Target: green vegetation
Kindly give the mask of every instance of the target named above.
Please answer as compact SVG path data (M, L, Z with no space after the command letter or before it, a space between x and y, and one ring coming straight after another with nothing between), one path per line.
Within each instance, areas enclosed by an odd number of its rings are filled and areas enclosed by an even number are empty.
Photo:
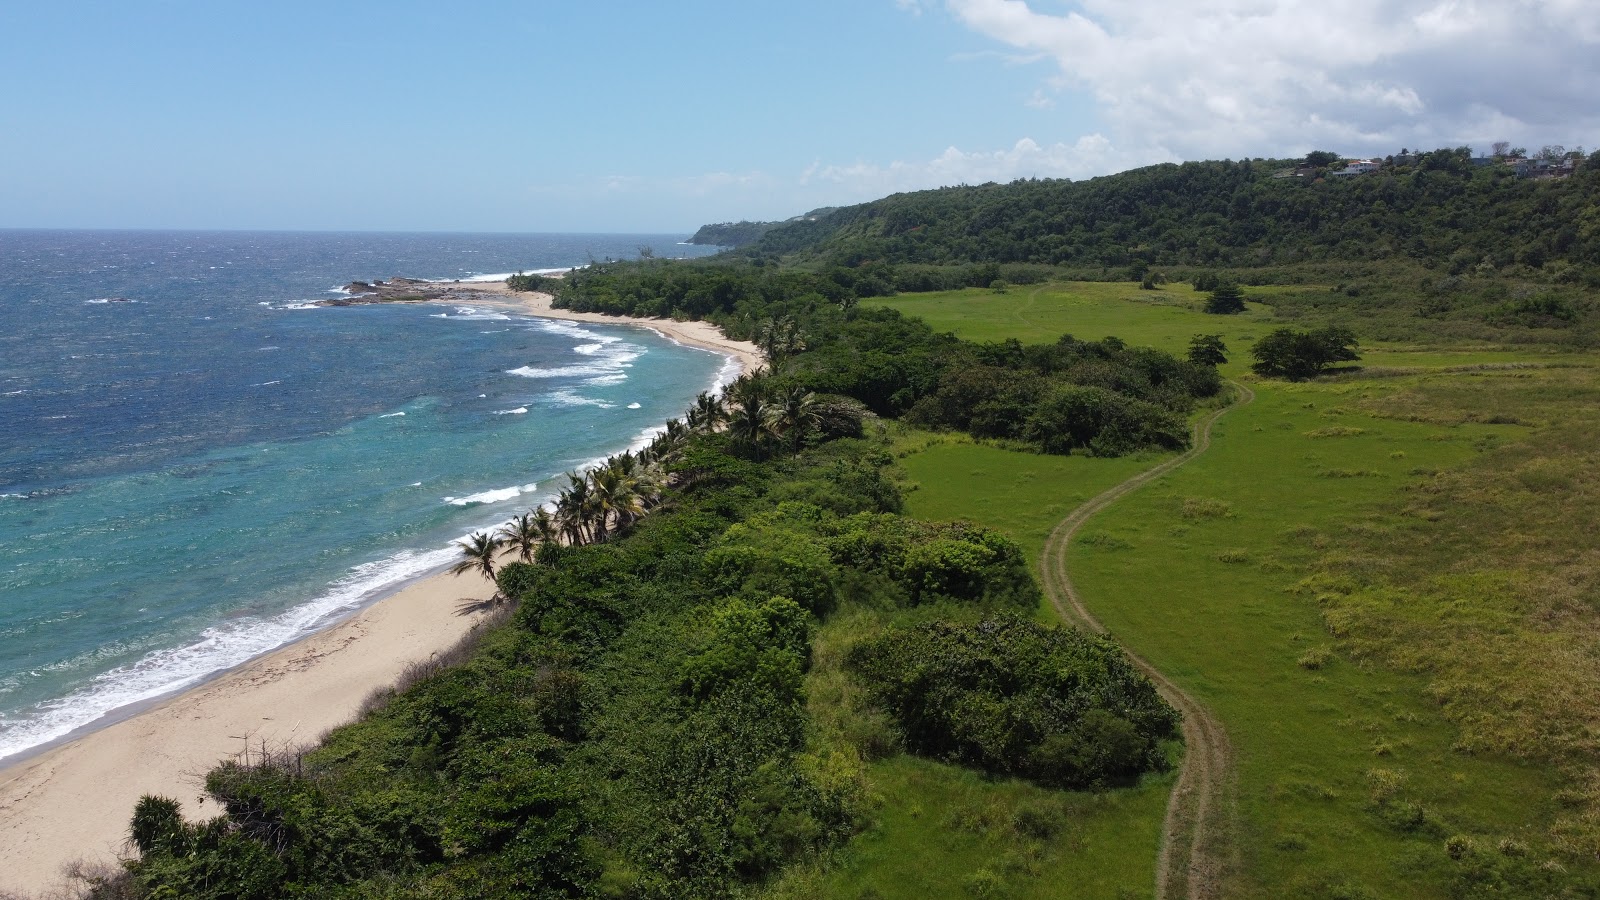
M890 265L1022 264L1115 270L1137 283L1151 266L1164 267L1169 278L1176 267L1239 268L1323 260L1381 260L1403 255L1449 265L1455 275L1483 265L1491 270L1524 267L1553 277L1586 277L1600 261L1592 214L1600 184L1600 155L1591 156L1576 176L1551 183L1522 179L1502 167L1474 168L1464 150L1438 150L1369 177L1327 180L1273 178L1290 160L1246 160L1164 164L1085 181L1031 180L900 194L768 231L747 255L855 267L868 260Z
M690 244L719 246L726 248L739 248L755 243L767 232L784 224L783 222L755 222L744 220L736 222L702 225L689 240ZM811 211L790 221L813 221L834 211L832 206Z
M766 232L782 223L774 222L755 222L743 220L738 222L710 224L700 227L689 240L690 244L718 246L728 248L742 247L757 242Z
M1019 775L1052 787L1089 787L1129 779L1166 765L1160 742L1175 735L1177 715L1106 639L1047 627L1016 618L990 618L969 626L934 621L912 630L894 631L854 648L847 665L864 679L866 691L886 707L904 733L907 746L920 755L959 761L996 774Z
M1206 302L1205 309L1207 313L1218 315L1230 315L1244 312L1246 308L1242 292L1237 285L1225 282L1212 289Z
M1232 748L1232 774L1205 841L1218 852L1223 897L1492 897L1600 895L1600 781L1596 781L1595 485L1600 383L1589 349L1600 345L1599 157L1558 183L1533 183L1438 150L1356 179L1276 179L1267 160L1158 166L1082 183L1032 181L905 194L772 227L750 246L705 262L598 263L559 280L520 275L513 288L551 291L566 309L708 320L761 346L771 371L697 403L648 451L572 477L553 515L534 513L462 556L463 569L493 576L507 603L456 655L418 670L319 747L224 764L206 782L224 814L186 825L175 802L149 797L135 816L131 896L1033 897L1149 895L1176 761L1175 715L1109 640L1060 628L1027 569L1067 513L1190 444L1189 422L1225 397L1223 377L1247 379L1258 400L1220 420L1211 450L1104 509L1071 541L1067 558L1082 599L1116 638L1216 715Z
M1301 331L1287 328L1277 329L1256 342L1251 351L1256 361L1251 367L1257 375L1303 381L1324 373L1335 362L1354 362L1360 358L1356 350L1356 338L1349 329L1331 326L1310 331Z
M1239 754L1239 811L1229 840L1238 853L1227 896L1586 896L1592 889L1592 753L1582 736L1593 712L1582 688L1597 683L1583 653L1594 618L1571 604L1596 590L1582 542L1595 525L1584 504L1591 490L1597 379L1588 358L1542 368L1538 354L1409 351L1384 353L1406 367L1299 384L1257 383L1258 401L1224 420L1208 455L1101 513L1075 541L1070 564L1091 607L1119 638L1198 695L1220 715ZM1036 548L1067 509L1126 474L1052 471L1057 465L1106 466L1096 459L1050 459L967 443L908 439L902 465L918 487L907 498L913 515L965 514ZM1105 328L1170 342L1176 337L1158 305L1104 304Z
M1049 343L1068 333L1078 340L1095 341L1114 335L1134 347L1152 347L1186 358L1190 341L1198 334L1217 333L1231 346L1248 343L1269 332L1277 323L1273 308L1259 301L1264 296L1278 298L1310 290L1306 288L1243 288L1247 302L1247 312L1222 319L1204 314L1201 299L1185 288L1168 287L1154 291L1142 291L1130 282L1051 282L1020 289L1003 298L978 289L902 295L870 300L864 306L885 306L927 323L937 332L953 332L969 340L1000 343L1013 338L1029 344Z
M270 748L212 770L205 783L222 814L198 824L185 823L175 801L147 797L133 823L139 855L115 888L135 897L422 896L436 897L735 896L806 875L874 821L868 761L937 750L897 712L907 699L877 695L869 667L890 665L897 634L916 635L919 654L958 660L998 626L1009 634L1005 671L973 681L968 666L924 671L917 695L941 699L971 764L1056 785L1135 784L1142 772L1165 769L1173 715L1108 643L1004 617L1038 609L1040 596L1019 546L993 530L904 519L881 443L863 439L860 403L807 391L800 374L782 373L737 381L722 399L703 396L644 451L617 456L590 473L572 473L552 512L538 511L465 544L459 570L494 577L505 599L496 618L447 659L419 667L396 690L373 696L365 717L312 748ZM1026 728L1007 744L977 743L961 696L1000 689L995 679L1068 668L1083 688L1064 703L1045 682L999 715ZM851 311L799 309L817 347L837 347L855 336ZM1029 803L1017 825L1041 841L1067 827L1059 805ZM1058 856L1040 848L1028 864L1005 874L967 874L999 884L1031 882ZM986 352L921 332L891 313L869 318L963 355ZM848 643L821 646L820 629L848 621Z

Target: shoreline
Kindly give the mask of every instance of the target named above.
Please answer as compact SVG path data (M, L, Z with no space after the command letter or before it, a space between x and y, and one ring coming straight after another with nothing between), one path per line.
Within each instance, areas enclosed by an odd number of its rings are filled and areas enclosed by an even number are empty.
M0 764L0 894L41 895L64 885L63 867L76 861L114 863L123 849L134 804L146 793L179 799L189 819L209 818L216 806L204 797L204 776L216 764L246 749L309 743L355 718L369 694L393 684L406 668L456 646L485 615L458 612L463 603L487 599L494 589L484 578L443 573L426 574L372 600L346 619L169 695L140 704ZM454 283L429 302L456 302L551 319L649 328L676 342L725 355L747 373L761 367L760 353L753 344L728 340L710 323L612 316L552 309L550 295L512 292L502 283Z
M513 292L504 282L464 282L449 284L444 291L422 302L454 302L466 305L481 305L543 318L599 324L646 327L680 343L732 356L739 361L744 373L752 373L764 365L759 348L754 343L729 339L713 324L702 321L680 321L672 319L631 317L572 311L554 308L552 295L538 292Z

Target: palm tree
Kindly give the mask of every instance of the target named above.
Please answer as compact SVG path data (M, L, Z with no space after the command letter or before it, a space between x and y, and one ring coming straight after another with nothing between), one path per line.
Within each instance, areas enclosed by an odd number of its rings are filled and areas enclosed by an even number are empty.
M759 454L768 433L768 420L771 407L759 390L744 390L732 399L728 431L735 441L744 445Z
M618 530L628 525L642 513L642 505L636 491L633 478L625 472L625 464L618 458L613 458L608 465L591 473L591 494L594 498L597 511L596 522L596 540L604 540L609 536L610 524L614 519Z
M703 432L714 431L716 427L727 419L727 410L721 397L702 391L686 414L687 423L691 430Z
M775 438L783 442L791 452L798 452L801 444L808 435L820 429L823 421L823 404L814 393L795 385L781 393L766 412L766 429Z
M486 532L476 532L469 539L458 542L462 552L462 558L450 568L450 573L457 576L474 571L479 572L492 582L495 578L497 558L502 548L501 542Z
M560 535L560 530L555 518L547 507L540 506L533 512L532 521L540 543L555 543L559 541Z
M587 542L587 531L592 504L589 495L589 481L583 476L574 471L566 473L569 485L560 492L556 506L555 519L563 535L571 545L577 546Z
M781 316L763 322L757 329L755 341L763 353L770 367L775 370L785 359L806 349L805 337L798 324L791 316Z
M500 542L503 547L515 549L519 558L524 562L531 562L535 551L544 538L534 513L524 513L500 529Z

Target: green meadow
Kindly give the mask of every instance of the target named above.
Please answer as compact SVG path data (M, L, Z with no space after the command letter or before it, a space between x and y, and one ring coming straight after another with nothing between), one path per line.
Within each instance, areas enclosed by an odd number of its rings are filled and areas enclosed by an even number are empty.
M1004 293L981 289L902 295L869 301L894 308L906 315L921 318L937 330L980 341L1020 340L1024 343L1049 343L1067 333L1083 341L1115 336L1135 345L1147 346L1182 354L1195 333L1218 333L1230 345L1247 344L1281 324L1272 320L1271 309L1252 299L1269 289L1244 287L1248 311L1229 317L1209 316L1200 310L1206 294L1194 291L1186 284L1169 284L1154 290L1141 290L1136 283L1074 282L1012 287ZM1280 293L1296 289L1276 287L1269 290Z
M1068 551L1073 575L1090 608L1119 640L1177 681L1221 718L1233 745L1235 781L1223 829L1230 852L1226 897L1577 896L1592 885L1600 836L1600 781L1590 767L1600 713L1595 604L1600 601L1600 560L1594 556L1600 393L1594 357L1479 346L1433 349L1394 345L1365 349L1361 368L1306 385L1250 380L1258 399L1219 420L1210 452L1109 507L1089 522ZM1142 292L1135 285L1073 284L897 297L887 303L965 338L1045 342L1065 333L1180 351L1195 333L1222 333L1233 351L1229 374L1246 372L1248 340L1277 326L1264 307L1224 320L1204 314L1186 285ZM964 518L1005 530L1037 558L1048 532L1077 504L1164 458L1046 457L939 435L909 433L897 439L912 514L934 520ZM848 848L833 876L834 896L915 896L906 879L928 888L891 847L967 841L934 861L991 859L995 896L1030 896L1035 883L977 836L936 838L924 813L930 802L997 804L1016 786L976 784L968 776L901 759L877 764L883 806L877 827ZM1081 829L1113 836L1115 871L1153 871L1166 779L1121 793L1121 803L1083 801ZM1149 874L1134 882L1082 884L1073 897L1149 896ZM1086 840L1069 844L1051 863L1065 871L1106 848Z

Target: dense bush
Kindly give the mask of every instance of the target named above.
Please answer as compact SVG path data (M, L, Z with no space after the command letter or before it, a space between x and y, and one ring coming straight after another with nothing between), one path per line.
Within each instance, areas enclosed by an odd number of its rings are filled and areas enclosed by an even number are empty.
M942 600L977 601L1002 607L1034 609L1042 598L1017 543L996 532L966 523L933 524L891 515L859 514L850 518L820 523L830 551L841 566L884 575L903 589L907 603L914 605Z
M1018 617L998 617L967 625L940 621L891 632L855 647L847 663L866 689L893 714L914 752L973 765L993 773L1026 777L1053 786L1103 786L1166 766L1160 742L1175 735L1178 716L1110 641L1074 630L1042 626Z
M1147 446L1175 449L1188 446L1189 433L1185 420L1171 411L1105 388L1070 385L1057 386L1045 396L1024 422L1022 436L1038 445L1047 453L1066 454L1075 449L1085 449L1098 456L1116 456Z
M902 416L926 427L963 429L981 437L1028 441L1041 451L1059 453L1081 448L1112 456L1148 446L1183 446L1187 431L1172 428L1172 418L1186 414L1197 399L1217 394L1222 382L1214 367L1148 348L1131 348L1115 338L1084 342L1065 335L1053 344L1023 347L1017 340L983 346L941 334L888 308L859 308L848 303L862 284L837 267L823 274L757 267L726 260L719 263L606 263L564 281L556 302L574 309L653 315L705 316L721 323L732 335L754 339L764 347L776 373L762 402L771 407L793 396L848 397L880 416ZM1095 422L1074 422L1071 436L1055 433L1063 426L1061 384L1103 388L1122 396L1113 403L1094 406ZM979 284L992 284L994 271L968 273ZM735 427L736 435L753 430Z
M850 585L894 610L951 603L974 609L1035 609L1040 595L1018 546L997 533L965 524L936 525L903 518L883 450L864 440L835 441L759 464L739 458L727 434L702 434L677 457L670 501L623 536L506 565L498 584L516 605L446 662L420 664L357 723L334 731L312 752L259 753L215 768L206 782L222 813L203 824L186 824L174 802L146 797L132 825L139 858L119 888L141 897L563 897L602 894L649 898L734 896L850 837L865 822L869 795L860 753L811 727L806 699L813 630ZM1053 783L1075 783L1146 768L1149 748L1123 726L1131 714L1115 704L1101 717L1079 696L1080 723L1066 732L1030 711L1048 740L1033 749L1029 772Z
M1280 328L1257 341L1251 351L1256 360L1251 369L1260 375L1298 381L1313 378L1335 363L1358 360L1355 335L1346 328L1328 327L1309 331Z

